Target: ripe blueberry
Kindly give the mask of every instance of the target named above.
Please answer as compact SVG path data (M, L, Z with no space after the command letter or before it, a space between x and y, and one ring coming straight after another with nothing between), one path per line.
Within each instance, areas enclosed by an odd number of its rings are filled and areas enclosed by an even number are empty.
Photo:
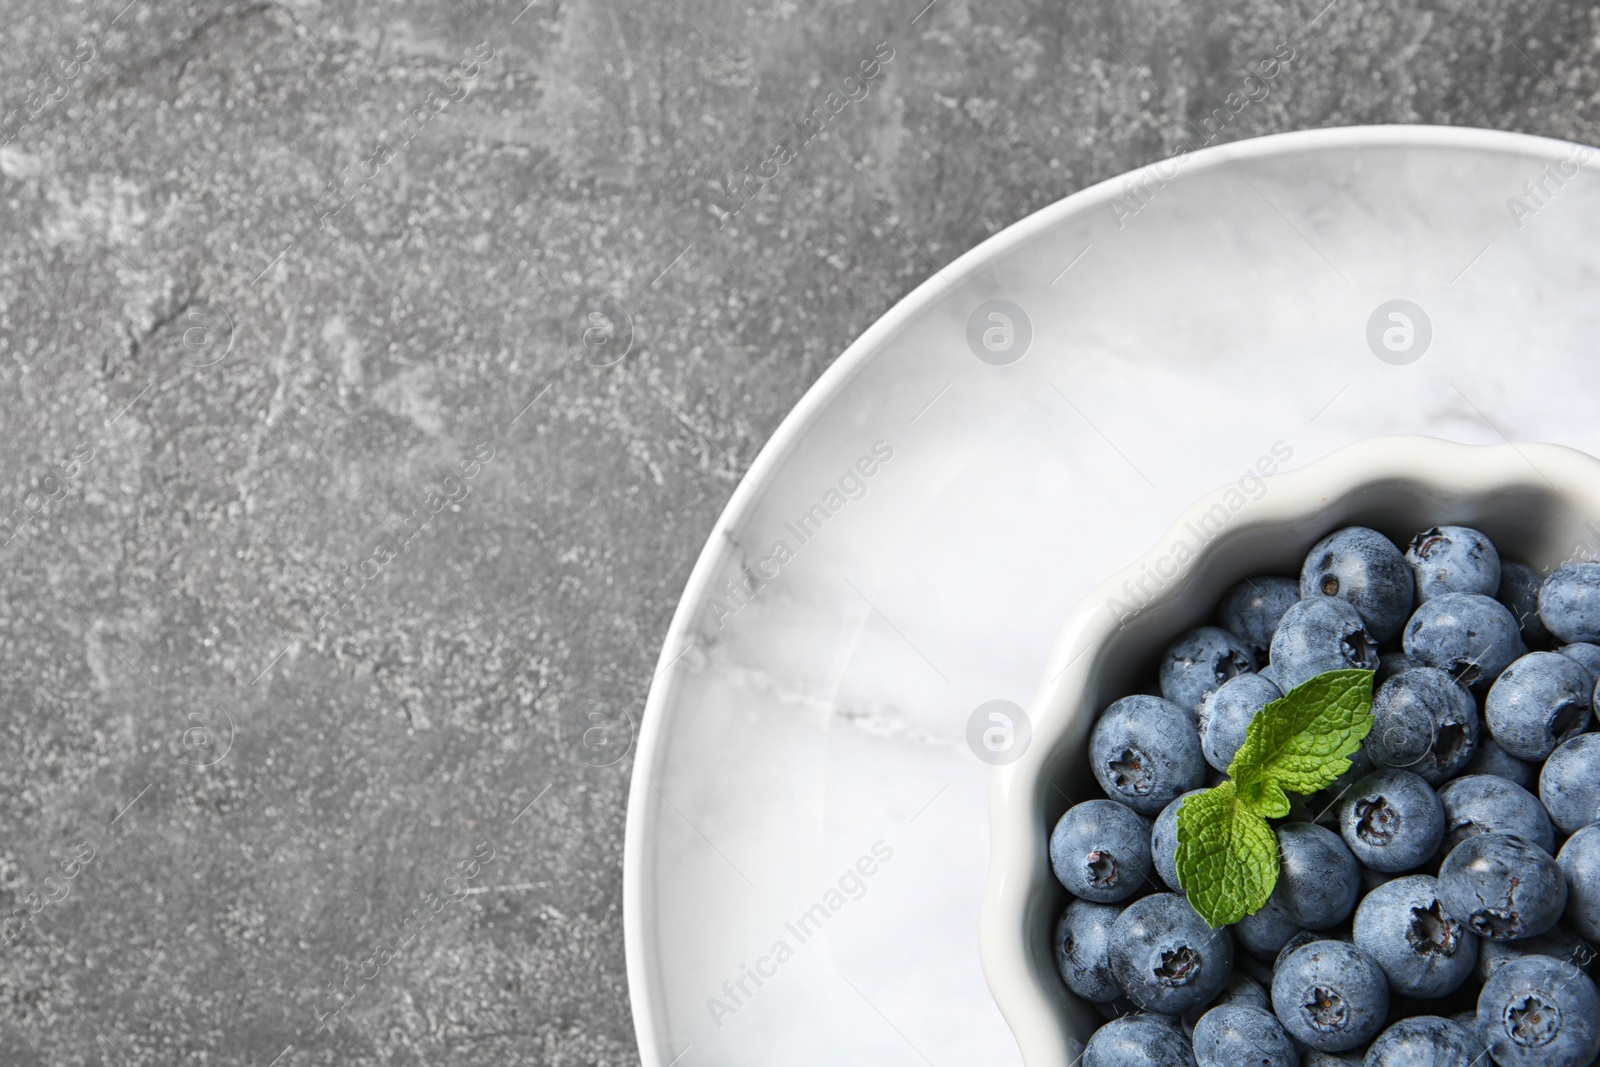
M1542 644L1551 636L1538 615L1538 598L1545 576L1527 564L1502 557L1499 589L1493 595L1513 613L1519 623L1524 641L1531 644Z
M1109 947L1112 926L1123 909L1119 906L1074 900L1065 910L1056 925L1054 941L1056 966L1063 980L1071 991L1090 1002L1110 1002L1123 994L1110 970Z
M1225 1005L1240 1005L1258 1008L1264 1011L1271 1011L1270 997L1260 982L1236 969L1221 993L1211 1001L1199 1008L1186 1013L1182 1019L1183 1028L1192 1035L1195 1023L1207 1012Z
M1160 893L1140 898L1125 909L1112 928L1111 972L1127 996L1143 1009L1176 1016L1210 1001L1224 988L1233 969L1233 943L1225 929L1211 929L1180 894Z
M1569 893L1566 920L1578 933L1591 940L1600 942L1600 824L1591 824L1575 833L1565 842L1557 855L1557 863L1564 874Z
M1163 882L1174 892L1183 892L1180 884L1176 866L1177 834L1177 815L1185 799L1201 791L1195 790L1184 794L1167 805L1156 819L1151 831L1151 849L1153 866Z
M1553 652L1531 652L1513 661L1495 682L1484 702L1485 724L1500 747L1514 757L1531 761L1544 760L1564 741L1584 730L1590 721L1593 681L1588 671L1571 658Z
M1565 741L1554 750L1546 761L1539 775L1539 797L1554 823L1565 833L1571 834L1600 818L1600 733L1581 733Z
M1442 850L1447 853L1469 837L1486 832L1507 833L1524 838L1547 852L1554 851L1554 835L1550 818L1537 797L1513 782L1491 775L1469 775L1452 780L1439 790L1438 795L1445 810L1447 830Z
M1422 1015L1404 1018L1385 1029L1372 1043L1365 1056L1365 1067L1482 1067L1484 1046L1477 1036L1456 1022L1443 1017Z
M1376 765L1409 769L1435 787L1461 770L1476 752L1480 731L1478 708L1472 694L1439 668L1424 667L1400 673L1382 684L1374 696L1372 707L1374 722L1365 746Z
M1299 1067L1299 1059L1294 1043L1280 1022L1268 1010L1243 1004L1228 1004L1213 1008L1199 1019L1193 1032L1193 1048L1197 1067Z
M1515 618L1506 607L1488 596L1470 593L1447 593L1428 600L1417 608L1405 625L1402 640L1406 654L1425 665L1444 669L1464 685L1478 689L1486 688L1514 659L1526 652Z
M1127 805L1142 815L1154 815L1180 794L1203 785L1206 768L1199 737L1188 713L1169 701L1149 695L1135 695L1118 699L1103 712L1091 731L1089 751L1091 769L1106 795Z
M1464 776L1489 775L1503 778L1527 790L1535 789L1540 769L1538 765L1514 757L1504 751L1490 736L1480 736L1477 753L1462 771Z
M1113 1019L1094 1032L1083 1051L1082 1067L1188 1067L1194 1062L1189 1040L1181 1029L1158 1017L1136 1014Z
M1562 869L1548 853L1520 837L1502 833L1483 833L1468 838L1449 853L1439 869L1439 896L1446 915L1461 922L1479 936L1494 940L1512 940L1542 934L1556 925L1568 903L1568 885Z
M1049 851L1052 868L1058 880L1077 897L1099 903L1112 903L1127 899L1144 887L1152 866L1150 823L1127 806L1114 801L1099 799L1076 804L1060 817L1050 837Z
M1495 595L1501 583L1502 570L1500 558L1490 540L1478 530L1462 526L1437 526L1414 536L1404 554L1414 576L1417 603L1422 603L1433 597L1453 592L1474 593L1491 596Z
M1600 562L1580 562L1560 566L1545 579L1538 596L1538 614L1549 632L1564 643L1579 642L1600 643Z
M1477 1016L1494 1062L1502 1067L1586 1067L1600 1051L1600 992L1591 979L1572 965L1541 955L1530 955L1504 963L1485 984L1479 996Z
M1207 695L1199 706L1198 727L1205 760L1216 770L1226 772L1237 750L1243 745L1249 724L1260 710L1283 695L1275 684L1257 673L1236 675Z
M1408 771L1385 767L1361 779L1340 804L1340 833L1358 860L1375 870L1390 873L1412 870L1431 858L1445 834L1445 809L1433 789L1420 777Z
M1582 642L1575 642L1564 646L1557 650L1561 654L1573 659L1589 671L1591 676L1600 679L1600 645Z
M1345 601L1331 597L1315 597L1299 601L1286 611L1273 638L1270 653L1276 683L1285 693L1318 674L1339 669L1375 669L1378 664L1377 644L1359 613Z
M1341 941L1317 941L1302 946L1278 963L1272 985L1273 1006L1280 1021L1291 1035L1312 1048L1328 1052L1342 1052L1366 1043L1383 1027L1389 1008L1389 988L1382 970L1370 956L1355 946Z
M1300 579L1301 598L1337 597L1351 604L1359 612L1372 636L1381 642L1387 640L1400 630L1413 604L1413 580L1410 569L1399 549L1381 533L1364 527L1348 527L1337 531L1318 542L1305 557Z
M1261 959L1269 959L1278 955L1288 941L1304 929L1275 893L1260 910L1246 916L1230 927L1234 935L1247 952Z
M1360 866L1338 834L1310 822L1284 822L1276 827L1280 865L1279 875L1273 894L1301 927L1311 930L1323 930L1337 925L1351 914L1360 892Z
M1265 662L1273 635L1284 612L1300 598L1298 580L1279 577L1254 577L1238 583L1224 597L1218 611L1217 624L1243 641L1259 662Z
M1255 671L1256 666L1252 652L1241 640L1227 631L1215 626L1203 626L1187 632L1170 645L1161 662L1159 677L1162 696L1194 716L1202 700L1231 678Z
M1445 915L1438 897L1438 880L1426 875L1413 875L1393 879L1369 893L1356 910L1353 932L1354 943L1369 954L1384 972L1394 993L1414 997L1441 997L1461 986L1472 974L1478 951L1478 938L1461 923Z

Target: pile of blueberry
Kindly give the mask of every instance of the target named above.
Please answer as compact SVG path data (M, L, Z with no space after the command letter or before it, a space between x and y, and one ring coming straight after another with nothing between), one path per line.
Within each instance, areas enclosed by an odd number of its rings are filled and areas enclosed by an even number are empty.
M1404 551L1371 528L1341 528L1312 547L1298 578L1249 578L1225 595L1215 621L1176 639L1159 664L1159 694L1128 695L1106 707L1092 731L1088 758L1105 797L1075 804L1058 821L1048 842L1052 870L1074 897L1055 927L1054 956L1064 984L1110 1019L1091 1036L1082 1067L1489 1067L1589 1067L1600 1053L1600 991L1588 973L1600 931L1600 733L1590 732L1600 670L1600 562L1565 564L1546 577L1524 563L1501 558L1487 536L1464 526L1440 526L1418 534ZM1176 868L1177 814L1187 795L1221 779L1259 709L1319 673L1350 668L1374 670L1373 727L1346 776L1275 824L1281 870L1267 906L1231 926L1212 929L1186 901Z

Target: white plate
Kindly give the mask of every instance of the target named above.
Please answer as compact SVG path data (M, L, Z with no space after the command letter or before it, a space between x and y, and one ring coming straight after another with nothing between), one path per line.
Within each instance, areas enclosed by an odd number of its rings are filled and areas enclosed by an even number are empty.
M1290 134L1213 148L1150 172L1133 200L1125 178L1095 186L1021 221L937 273L873 326L822 377L768 443L730 503L688 582L644 713L628 814L624 889L629 985L645 1065L1020 1064L1016 1046L988 993L978 961L977 918L987 863L987 766L967 745L968 718L990 699L1028 704L1061 621L1080 595L1143 553L1193 499L1267 461L1295 468L1349 442L1378 434L1422 433L1470 443L1548 439L1600 453L1599 183L1564 142L1476 130L1384 126ZM1011 301L1032 328L1027 353L1007 366L979 359L967 342L969 318L989 300ZM855 500L826 494L877 441L892 449ZM742 563L777 575L742 606L721 591ZM816 504L842 504L803 542L791 527ZM1410 300L1409 320L1388 318L1392 300Z

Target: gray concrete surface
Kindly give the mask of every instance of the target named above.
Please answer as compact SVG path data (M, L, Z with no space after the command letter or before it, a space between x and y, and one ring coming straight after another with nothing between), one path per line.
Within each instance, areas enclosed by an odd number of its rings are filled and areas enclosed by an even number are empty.
M1351 122L1432 122L1524 130L1596 142L1596 7L1503 0L1276 2L866 0L748 6L720 0L221 2L4 3L0 52L0 639L0 940L0 1063L21 1065L620 1064L636 1062L625 980L620 887L629 741L678 592L720 509L763 442L816 376L857 334L940 264L1053 199L1189 145ZM1285 42L1295 57L1247 106L1226 101ZM847 85L883 42L893 57ZM749 169L747 205L726 189Z

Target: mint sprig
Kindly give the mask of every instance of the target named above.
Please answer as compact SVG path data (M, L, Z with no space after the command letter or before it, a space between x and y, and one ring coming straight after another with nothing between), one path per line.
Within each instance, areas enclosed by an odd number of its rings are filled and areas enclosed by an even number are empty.
M1349 669L1323 673L1298 686L1283 697L1266 705L1250 722L1244 742L1228 768L1231 779L1186 800L1178 811L1178 877L1194 909L1214 928L1234 923L1264 906L1277 881L1279 865L1276 837L1267 820L1289 814L1288 792L1310 794L1329 785L1352 766L1349 759L1372 728L1373 671Z

